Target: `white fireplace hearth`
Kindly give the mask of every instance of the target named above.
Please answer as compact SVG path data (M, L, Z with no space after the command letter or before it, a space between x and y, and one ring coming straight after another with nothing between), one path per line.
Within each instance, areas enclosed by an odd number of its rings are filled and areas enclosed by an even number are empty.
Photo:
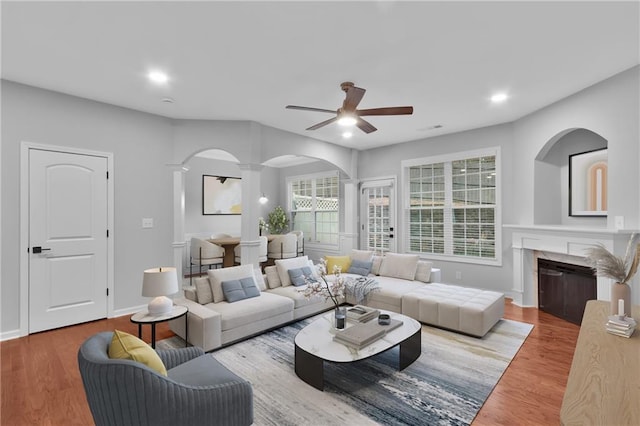
M538 307L537 259L542 258L570 264L585 265L586 249L597 243L601 243L610 251L618 255L624 255L630 234L635 231L609 229L542 225L505 225L504 228L512 231L513 275L513 287L511 291L514 303L520 306L529 307ZM597 277L597 300L610 300L610 288L612 280L602 277ZM640 304L640 290L632 291L632 299L634 304Z

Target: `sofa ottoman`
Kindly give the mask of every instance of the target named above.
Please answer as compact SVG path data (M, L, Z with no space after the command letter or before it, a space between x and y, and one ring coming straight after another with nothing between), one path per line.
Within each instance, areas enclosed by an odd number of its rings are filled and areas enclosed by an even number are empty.
M479 337L484 336L502 317L504 313L504 294L497 292L444 284L432 283L404 294L402 298L402 314L407 315L421 322Z

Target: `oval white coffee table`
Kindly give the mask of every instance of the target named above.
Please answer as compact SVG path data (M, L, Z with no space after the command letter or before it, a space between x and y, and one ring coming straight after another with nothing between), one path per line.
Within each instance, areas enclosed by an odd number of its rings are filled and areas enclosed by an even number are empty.
M388 311L380 310L380 313L385 313L390 315L392 319L401 320L403 324L372 343L358 350L344 345L333 340L334 335L341 332L333 327L333 310L305 327L298 332L294 340L295 344L295 372L302 380L320 390L324 388L324 361L340 363L353 362L365 359L383 352L399 345L399 370L402 370L415 361L421 354L421 324L417 321L404 315ZM347 328L359 323L350 320L347 323ZM377 321L376 317L371 321Z

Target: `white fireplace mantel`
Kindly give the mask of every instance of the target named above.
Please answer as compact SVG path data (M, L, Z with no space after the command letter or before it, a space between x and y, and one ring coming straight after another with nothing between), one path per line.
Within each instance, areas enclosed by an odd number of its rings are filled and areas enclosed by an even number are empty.
M600 228L575 227L544 225L503 225L512 231L513 281L512 295L514 303L521 306L538 306L537 258L542 257L567 263L584 264L583 260L586 255L585 250L600 242L610 251L617 254L623 254L630 234L638 231ZM609 300L611 280L603 277L597 277L597 299L602 300ZM639 294L631 296L637 301Z

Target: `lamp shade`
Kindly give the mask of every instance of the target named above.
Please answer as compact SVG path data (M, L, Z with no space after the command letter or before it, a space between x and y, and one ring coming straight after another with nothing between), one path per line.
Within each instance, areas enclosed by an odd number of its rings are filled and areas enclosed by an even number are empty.
M154 297L155 299L150 302L148 306L149 313L153 315L161 315L171 312L173 302L165 296L179 292L176 268L170 267L161 267L149 269L144 271L142 291L142 296L147 297Z

